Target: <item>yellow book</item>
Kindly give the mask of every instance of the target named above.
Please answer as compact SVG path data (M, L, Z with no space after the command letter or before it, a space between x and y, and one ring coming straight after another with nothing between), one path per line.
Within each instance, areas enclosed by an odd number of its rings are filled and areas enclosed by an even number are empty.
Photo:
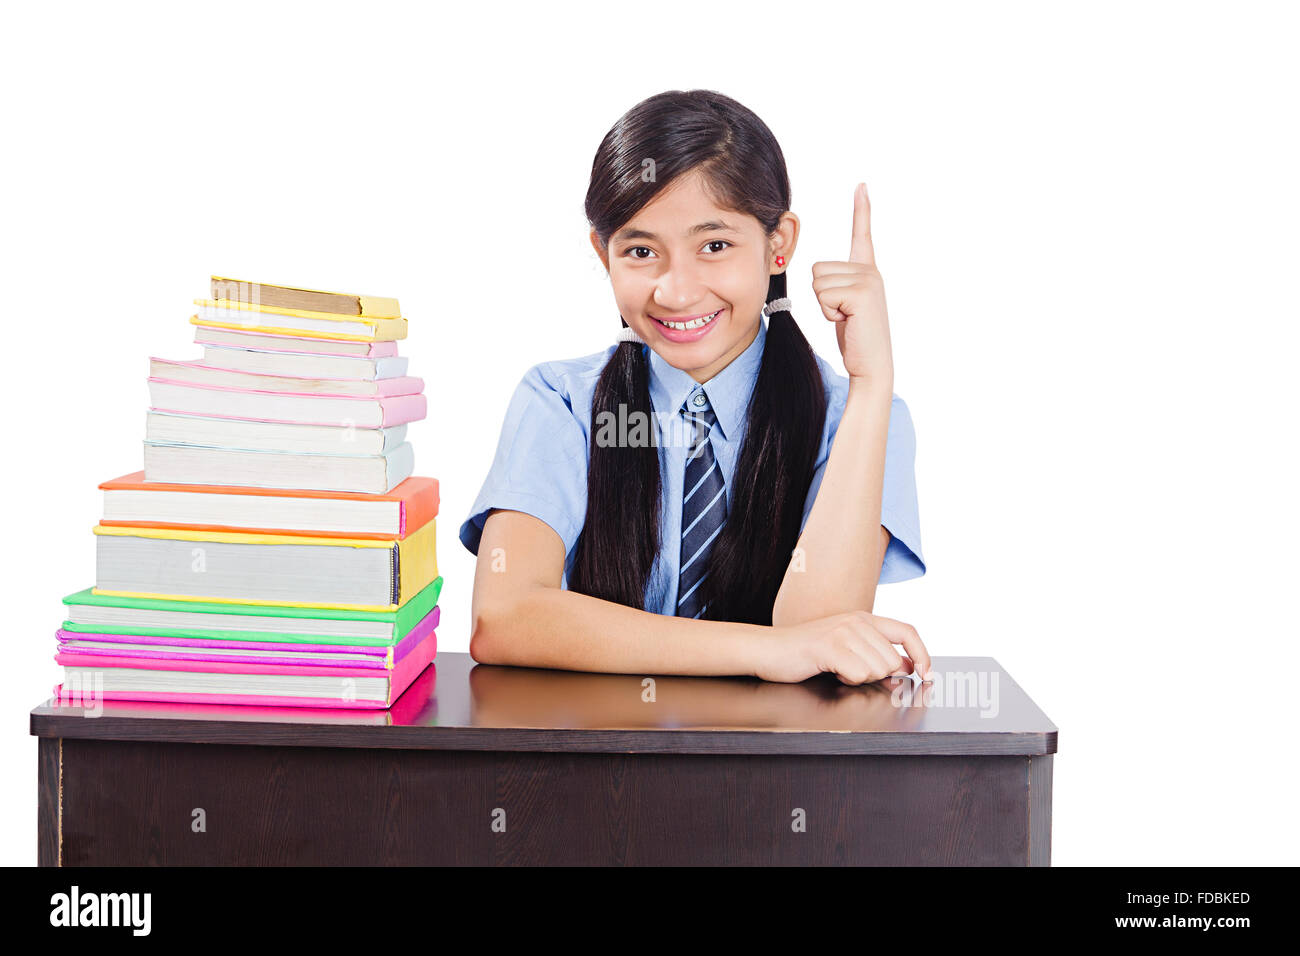
M196 325L250 332L267 333L367 342L392 341L406 338L408 325L406 318L372 318L361 316L347 316L319 311L285 308L272 308L229 299L195 299L200 312L191 318L191 323Z
M387 540L97 525L93 530L97 537L97 585L91 593L101 595L285 607L308 607L385 612L397 610L437 578L435 519L400 540ZM383 595L387 603L372 598Z
M352 294L239 280L211 275L211 298L215 300L231 300L277 308L285 308L375 318L400 318L402 313L396 298Z

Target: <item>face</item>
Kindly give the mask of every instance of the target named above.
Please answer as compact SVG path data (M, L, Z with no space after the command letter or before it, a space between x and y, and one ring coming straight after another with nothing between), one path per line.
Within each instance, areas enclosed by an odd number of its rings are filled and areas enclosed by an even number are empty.
M698 172L681 176L612 235L607 248L601 246L594 230L590 238L609 274L619 311L627 323L668 363L691 374L697 382L706 383L748 347L757 336L770 276L788 268L798 233L798 218L787 211L771 237L755 217L719 207L710 197ZM774 264L777 254L786 257L784 266Z

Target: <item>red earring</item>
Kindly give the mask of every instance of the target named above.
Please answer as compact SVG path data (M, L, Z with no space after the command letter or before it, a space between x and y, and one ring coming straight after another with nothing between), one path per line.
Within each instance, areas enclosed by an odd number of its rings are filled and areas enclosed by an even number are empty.
M780 267L785 265L785 257L778 255L775 260L777 266Z

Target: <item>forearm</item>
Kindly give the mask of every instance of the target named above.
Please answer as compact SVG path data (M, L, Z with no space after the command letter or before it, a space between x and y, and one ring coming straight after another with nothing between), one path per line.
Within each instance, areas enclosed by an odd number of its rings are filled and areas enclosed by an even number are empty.
M791 562L779 590L773 612L773 625L788 625L853 610L872 610L883 556L881 545L881 508L889 420L892 403L892 381L878 383L852 379L847 400L817 496L798 542L799 560Z
M471 639L471 653L478 662L597 672L706 676L754 674L756 645L770 629L756 625L675 617L649 612L559 588L538 585L521 589L517 595L478 614Z

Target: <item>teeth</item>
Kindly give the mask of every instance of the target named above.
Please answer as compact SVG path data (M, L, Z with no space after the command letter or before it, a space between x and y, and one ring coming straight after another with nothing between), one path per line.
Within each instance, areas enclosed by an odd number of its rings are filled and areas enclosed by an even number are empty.
M720 313L721 308L713 313L703 317L685 322L670 322L661 320L657 320L667 327L677 330L688 330L698 328L708 323Z

